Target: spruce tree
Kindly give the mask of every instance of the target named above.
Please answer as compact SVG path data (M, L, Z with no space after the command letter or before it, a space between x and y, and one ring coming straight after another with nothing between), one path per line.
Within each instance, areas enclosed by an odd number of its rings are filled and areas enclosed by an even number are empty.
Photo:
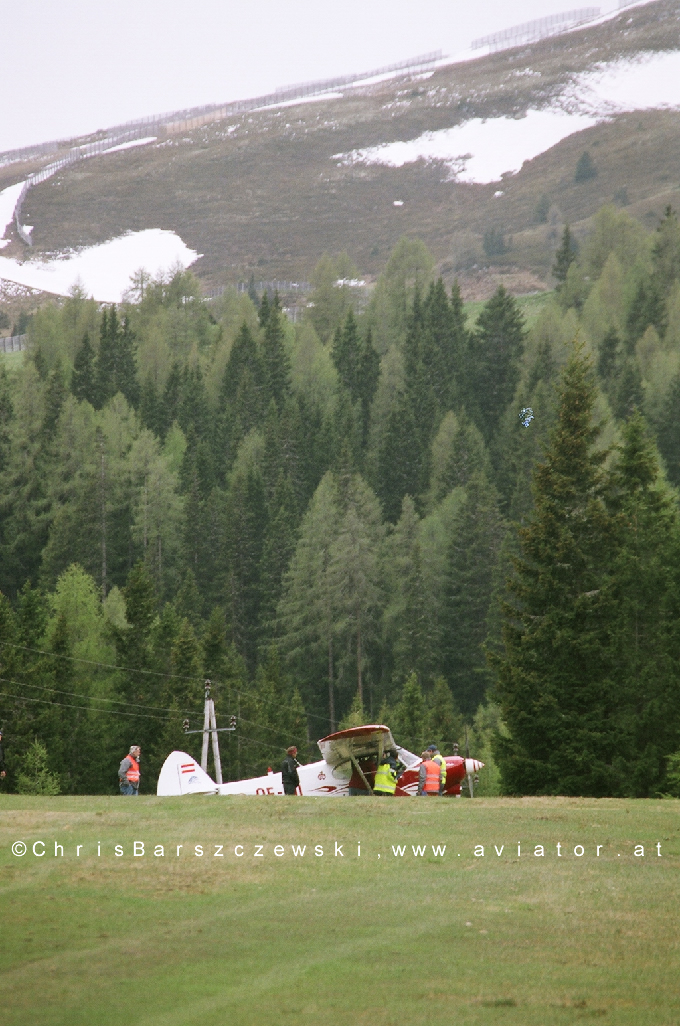
M478 318L471 350L472 357L471 380L473 394L469 396L469 412L477 424L487 443L496 431L504 411L513 398L520 376L520 364L526 335L524 319L515 299L500 285L493 297L485 304Z
M487 619L495 583L494 575L504 531L495 489L481 473L476 472L467 484L465 498L454 518L447 562L446 596L442 632L443 674L450 684L458 707L467 715L472 716L485 695L489 681L485 655L483 648L488 632Z
M677 487L680 487L680 372L671 381L663 404L657 425L657 437L659 449L664 461L669 480Z
M372 343L372 333L369 329L360 347L358 365L358 383L357 392L361 404L362 426L362 442L365 449L368 441L370 418L370 409L377 390L380 373L380 358Z
M419 756L428 742L427 730L428 726L427 709L424 695L416 673L412 672L403 684L400 698L393 711L391 725L396 743Z
M336 481L330 471L323 478L316 490L302 521L296 546L283 580L282 593L277 612L277 625L282 649L297 678L303 682L306 694L312 697L313 707L328 716L331 731L336 730L337 644L338 595L329 586L328 575L332 546L338 531L340 515Z
M635 410L642 408L644 397L641 374L637 360L629 357L624 362L612 395L612 406L614 414L619 420L624 420L631 416Z
M339 380L348 391L352 402L356 401L359 395L361 348L356 320L351 308L348 312L343 326L336 329L331 352L332 359L338 373Z
M635 413L622 429L622 443L612 475L610 506L614 519L615 544L605 596L609 624L608 643L611 649L612 676L616 697L615 719L619 742L614 763L617 776L615 793L647 798L663 790L667 757L680 747L680 716L674 670L680 653L680 629L678 625L677 572L680 537L677 504L660 476L657 454L641 413Z
M279 302L278 294L275 295L265 323L262 347L266 401L273 399L280 409L291 390L290 381L290 361L285 346L285 340L283 324L283 316Z
M89 333L86 332L74 360L74 367L71 382L71 391L77 399L88 402L94 406L97 400L96 385L96 373L95 354L89 339Z
M574 182L579 183L592 179L597 176L598 172L596 167L588 151L584 151L577 163L574 176Z
M647 328L651 325L655 327L660 337L664 337L667 325L667 314L665 300L659 277L654 274L641 273L638 279L635 291L626 318L626 327L628 352L632 353L636 341L642 337Z
M565 224L563 231L561 244L555 255L555 261L552 268L552 273L557 281L556 291L560 290L566 281L569 269L576 258L577 252L577 247L572 235L568 224Z
M652 252L655 275L665 296L669 294L672 285L680 278L680 224L676 213L669 204L666 208L663 217L657 228Z
M404 678L414 670L425 684L432 681L438 668L439 642L438 624L432 595L428 590L423 564L424 560L420 538L421 522L416 512L414 503L410 496L405 496L401 516L393 532L386 541L383 573L385 578L387 601L383 618L387 654L391 653L393 672L397 678Z
M602 588L608 580L608 557L611 552L611 522L602 498L604 484L602 466L607 454L595 447L600 429L592 420L596 395L590 364L577 346L565 367L559 391L559 414L543 459L533 473L534 512L531 522L519 529L520 555L514 560L514 573L507 583L510 598L503 611L503 652L496 663L498 696L509 736L497 740L497 752L504 787L507 793L605 795L614 787L612 763L618 743L613 717L618 698L612 688Z

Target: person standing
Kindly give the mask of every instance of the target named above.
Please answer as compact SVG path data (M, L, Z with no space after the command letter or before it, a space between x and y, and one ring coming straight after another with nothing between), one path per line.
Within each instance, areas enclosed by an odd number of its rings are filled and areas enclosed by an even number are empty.
M139 794L140 772L139 761L141 754L141 749L137 744L130 747L129 753L121 762L118 773L119 777L120 791L122 795L131 796L135 796Z
M438 796L440 792L440 787L441 775L440 766L432 759L430 751L424 751L422 758L422 762L419 771L419 776L418 795Z
M6 770L4 753L3 734L2 730L0 728L0 779L6 779Z
M444 795L446 784L447 771L446 762L435 744L431 744L427 749L433 761L437 763L440 767L440 794Z
M296 795L299 784L298 766L300 765L296 758L298 749L294 746L290 746L287 750L287 754L282 764L281 772L282 774L282 782L285 795Z
M376 771L373 789L374 794L380 796L394 796L396 789L398 777L403 769L402 764L397 760L395 752L388 751L384 755Z

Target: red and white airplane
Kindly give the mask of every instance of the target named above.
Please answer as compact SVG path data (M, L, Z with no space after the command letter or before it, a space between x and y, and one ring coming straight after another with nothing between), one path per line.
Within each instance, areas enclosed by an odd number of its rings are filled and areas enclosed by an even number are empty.
M417 794L421 758L395 744L390 729L383 725L366 725L337 732L317 741L323 758L319 761L298 767L299 785L298 794L305 796L348 796L351 786L370 793L372 776L385 751L396 751L399 759L405 767L397 782L396 796L411 796ZM283 795L282 774L278 772L240 781L216 784L191 756L175 750L166 759L158 779L157 792L158 796L174 796L190 794L249 795ZM485 765L478 760L448 755L445 759L447 772L444 794L451 796L461 795L461 782L467 777L471 796L474 775Z

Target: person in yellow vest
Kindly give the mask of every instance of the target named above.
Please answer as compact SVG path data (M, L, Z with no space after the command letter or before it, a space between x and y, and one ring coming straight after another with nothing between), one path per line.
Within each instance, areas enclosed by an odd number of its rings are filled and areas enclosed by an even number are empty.
M419 771L419 776L418 795L438 796L440 792L441 772L439 764L432 759L430 751L424 751L422 757L422 762Z
M122 795L131 796L137 796L139 791L140 774L139 761L141 754L141 747L134 745L130 747L129 753L122 761L119 768L119 774L120 791Z
M444 794L446 783L447 772L446 761L435 744L431 744L427 750L432 760L436 762L440 767L440 794Z
M380 796L394 796L396 789L398 778L403 770L403 764L399 762L396 756L396 752L388 751L384 753L383 758L376 771L373 789L374 794Z

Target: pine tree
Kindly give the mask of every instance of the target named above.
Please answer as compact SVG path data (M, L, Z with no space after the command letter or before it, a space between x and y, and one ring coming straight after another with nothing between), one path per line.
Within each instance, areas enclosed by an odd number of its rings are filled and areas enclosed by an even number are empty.
M574 182L580 183L591 179L597 176L598 172L596 167L588 151L584 151L577 163L574 176Z
M289 477L281 471L269 505L266 531L263 544L261 576L263 597L260 614L264 638L270 633L274 625L276 610L281 594L283 576L289 564L295 548L297 527L299 518L294 490Z
M566 281L569 269L576 258L577 252L577 247L572 235L568 224L565 224L563 231L561 244L555 255L555 261L552 268L552 273L558 283L556 291L560 290Z
M616 329L612 327L605 334L600 343L598 349L597 372L602 381L605 390L610 394L613 390L613 386L618 374L621 355L621 341Z
M460 743L464 733L464 723L462 715L458 709L448 684L443 676L438 676L435 681L433 689L427 698L427 708L425 732L431 743L435 743L443 754L453 754L453 746Z
M175 361L172 365L164 388L162 401L160 405L160 415L161 437L164 438L174 422L178 422L181 401L182 373L179 363Z
M351 666L351 679L355 680L360 700L365 703L364 680L370 644L377 635L381 600L379 555L384 533L378 499L360 476L347 474L338 481L338 501L340 512L337 533L330 546L327 580L333 608L337 611L336 630L344 644L348 666Z
M635 410L642 408L644 397L641 374L637 360L633 358L628 358L624 362L612 396L612 406L614 414L619 420L624 420L631 416Z
M433 596L428 590L423 567L423 556L420 540L421 523L410 495L403 500L402 514L393 532L386 540L384 566L387 600L383 619L387 651L391 653L395 676L402 679L416 671L420 680L431 683L438 664L439 641L437 617L433 608Z
M86 332L74 360L74 367L71 382L71 391L76 398L82 401L86 401L95 406L97 400L96 381L96 369L95 354L90 342L89 333Z
M265 323L262 347L266 401L273 399L278 408L282 407L285 399L289 396L291 388L290 383L290 361L286 350L281 308L279 302L278 294L275 294Z
M446 598L442 628L443 674L449 682L457 704L464 713L471 716L483 700L489 681L483 646L488 633L487 619L495 582L494 573L503 536L503 526L498 507L498 499L494 488L482 474L476 472L467 484L465 500L458 510L452 526L452 535L447 564Z
M680 226L676 213L669 204L666 208L663 217L657 228L652 252L655 274L664 295L668 295L672 286L680 277Z
M664 337L667 324L667 316L665 300L658 275L644 273L639 276L634 294L626 318L627 347L629 354L633 352L635 342L642 337L647 328L651 325L655 327L660 337Z
M485 304L478 318L471 350L471 380L473 394L469 395L469 413L476 422L487 443L496 431L504 411L513 398L520 376L520 363L526 338L524 319L516 300L500 285L493 297Z
M252 272L249 281L247 293L256 310L259 310L260 302L255 285L254 275Z
M338 327L335 333L331 353L332 359L338 373L339 380L348 391L352 402L356 401L359 395L361 351L361 347L356 320L351 308L347 314L343 328Z
M400 515L404 496L409 495L415 499L419 496L423 470L420 460L420 448L413 444L417 429L411 405L406 395L401 393L388 415L377 459L376 487L386 520L396 523Z
M680 653L680 631L678 627L677 572L680 537L677 505L660 477L657 454L641 414L636 412L622 428L622 445L613 471L610 507L614 518L615 550L610 566L610 577L605 594L609 622L608 641L612 654L612 678L616 696L615 718L618 745L614 765L618 776L615 793L644 797L663 791L667 757L680 746L680 715L673 669Z
M257 649L257 635L262 595L262 553L266 528L266 512L264 484L259 471L251 467L243 474L239 474L231 483L225 510L224 575L221 601L226 607L234 644L251 671L255 668Z
M392 713L392 729L398 744L417 755L421 753L428 742L427 737L427 710L424 696L419 682L416 673L411 673L403 684L400 698Z
M332 732L337 726L336 707L337 647L336 643L337 595L329 586L328 574L331 558L331 548L338 531L340 515L336 481L331 473L327 473L317 488L302 521L296 547L283 581L282 595L277 612L278 628L281 646L289 664L295 669L296 677L304 682L305 690L313 699L313 706L328 715ZM324 680L323 690L316 694L316 684Z
M368 440L370 420L370 409L377 390L380 373L380 358L372 343L372 334L369 328L360 348L358 366L358 397L361 403L362 425L362 439L363 447L366 447Z
M669 480L675 487L680 487L680 372L672 379L664 402L661 411L657 426L657 436L659 449L664 461Z
M123 320L122 327L118 335L117 346L116 390L122 393L133 408L138 408L140 397L140 387L137 379L136 360L136 352L137 344L128 319L127 315Z
M596 395L589 363L577 347L566 364L560 388L558 417L543 460L535 470L533 490L535 507L532 521L519 530L520 555L515 561L514 573L507 585L511 598L505 606L503 630L504 651L497 662L497 692L509 736L498 740L497 751L505 791L512 793L534 793L600 795L611 793L613 782L611 765L618 741L612 718L617 699L610 686L610 667L607 651L607 626L603 612L602 589L607 580L611 535L610 520L601 497L604 485L601 467L606 455L595 447L600 429L591 422Z

